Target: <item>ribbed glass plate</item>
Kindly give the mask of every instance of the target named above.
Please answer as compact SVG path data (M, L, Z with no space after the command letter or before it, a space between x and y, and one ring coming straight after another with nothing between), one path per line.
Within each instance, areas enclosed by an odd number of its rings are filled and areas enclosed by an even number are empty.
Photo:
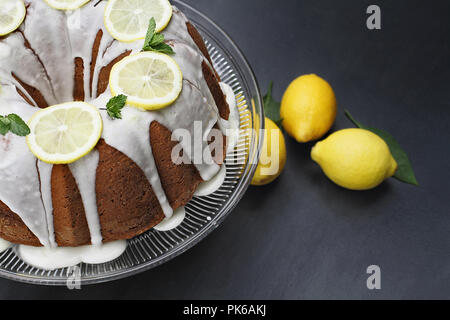
M241 133L239 141L234 152L228 154L226 159L227 173L225 182L217 192L209 196L194 198L186 207L186 220L177 228L168 232L160 232L152 230L129 241L126 252L119 258L111 262L97 265L82 264L78 265L76 276L81 278L81 285L104 282L130 276L162 264L191 248L216 228L237 204L244 194L248 187L255 170L260 148L261 136L259 129L264 128L264 119L261 99L257 82L251 69L243 55L227 34L206 16L181 1L172 0L172 3L178 7L198 29L204 38L215 67L223 82L229 84L235 92L240 115L240 125ZM66 285L74 275L74 268L67 268L50 271L41 270L28 265L19 259L15 252L14 247L0 254L0 276L18 281L46 285Z

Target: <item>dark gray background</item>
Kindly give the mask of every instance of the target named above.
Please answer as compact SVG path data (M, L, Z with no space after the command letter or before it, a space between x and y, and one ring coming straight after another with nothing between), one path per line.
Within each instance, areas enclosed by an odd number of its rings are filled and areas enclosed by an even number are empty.
M309 157L311 145L301 145L287 138L288 162L284 173L278 181L267 187L251 187L236 209L216 231L190 251L162 266L134 277L106 284L83 287L78 293L62 288L37 287L0 279L0 298L120 298L201 299L402 298L450 298L450 218L449 214L450 64L450 1L409 1L261 0L188 0L191 4L208 15L227 31L240 47L253 67L263 92L271 79L275 81L275 97L279 99L290 81L301 74L315 73L327 79L334 87L339 103L339 114L334 130L351 127L343 112L346 107L363 123L384 129L394 135L409 154L421 186L417 187L402 184L393 179L373 191L355 192L344 190L329 182ZM382 10L382 31L367 31L365 11L369 4L378 4ZM366 268L373 264L380 265L382 273L382 290L370 292L366 287Z

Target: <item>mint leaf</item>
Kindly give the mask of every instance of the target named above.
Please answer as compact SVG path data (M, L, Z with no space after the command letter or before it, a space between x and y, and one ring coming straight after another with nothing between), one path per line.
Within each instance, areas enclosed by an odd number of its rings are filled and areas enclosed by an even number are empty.
M121 111L125 105L127 100L127 96L121 94L115 97L111 98L107 104L107 113L111 119L122 119L122 116Z
M1 116L0 117L0 135L4 135L9 132L10 128L10 120L8 118Z
M160 44L164 42L164 36L161 34L158 33L154 35L149 44L150 47L152 47Z
M263 100L265 116L272 120L273 120L280 128L282 123L283 119L281 119L280 113L280 109L281 103L274 100L272 96L273 84L273 82L270 82L267 94L264 96Z
M26 136L30 134L30 129L27 124L23 121L21 117L16 114L10 114L6 116L0 116L0 135L5 135L9 132L11 132L16 135L21 136Z
M349 120L355 124L359 128L368 130L376 134L382 138L386 142L389 147L392 154L398 165L398 169L394 177L399 180L406 183L414 185L419 185L412 167L412 165L407 154L401 147L392 135L382 130L376 128L368 127L355 120L350 113L346 109L345 113Z
M152 47L147 51L153 51L168 54L173 54L175 53L172 48L172 47L168 45L165 43L161 43Z
M144 44L144 47L149 46L153 37L154 37L155 32L156 28L156 22L154 18L152 17L149 22L149 26L147 32Z
M14 114L10 114L6 117L10 122L10 131L15 134L19 136L26 136L30 134L30 129L28 126L18 115Z
M175 53L171 47L165 43L164 42L164 35L160 33L155 33L156 27L156 22L153 16L150 20L149 25L144 43L143 50L144 51L151 51L158 52L166 54L173 54Z

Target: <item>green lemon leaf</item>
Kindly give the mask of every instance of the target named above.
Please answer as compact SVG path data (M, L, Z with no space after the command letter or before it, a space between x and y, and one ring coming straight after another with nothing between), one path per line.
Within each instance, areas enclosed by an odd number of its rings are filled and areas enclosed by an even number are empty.
M406 152L401 148L400 144L396 141L392 135L382 130L376 128L368 127L355 120L351 114L346 110L345 113L349 120L355 124L359 128L371 131L379 136L386 142L389 147L392 154L398 165L398 169L394 177L399 180L406 183L414 185L419 185L414 172L412 165Z
M15 134L19 136L26 136L30 134L30 129L26 123L17 115L15 114L9 114L7 117L10 122L10 131Z
M273 86L273 82L270 82L267 94L263 97L263 100L265 116L272 120L273 121L277 124L277 126L281 127L281 126L283 119L281 119L280 113L280 109L281 103L274 100L272 96Z

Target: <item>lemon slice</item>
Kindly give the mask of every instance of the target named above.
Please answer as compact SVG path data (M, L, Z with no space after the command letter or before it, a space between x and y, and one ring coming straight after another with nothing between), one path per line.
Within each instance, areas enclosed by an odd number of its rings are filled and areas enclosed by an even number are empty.
M55 9L62 10L73 10L77 9L81 7L90 1L91 0L44 0L49 6Z
M163 108L173 103L178 97L182 89L183 75L177 63L169 56L161 53L153 52L142 52L125 58L113 66L110 77L109 83L112 94L116 96L122 94L127 96L127 104L148 110L155 110Z
M46 108L39 111L33 115L28 124L30 128L31 132L27 137L27 144L33 154L39 159L45 162L55 164L66 164L74 162L86 155L95 147L101 136L103 125L101 116L96 107L83 102L71 102Z
M0 0L0 36L2 36L10 33L17 29L23 22L26 14L25 6L23 0Z
M169 24L172 14L172 7L168 0L109 0L105 11L104 20L105 25L109 33L116 39L120 41L129 42L145 38L148 28L150 19L153 17L156 22L156 33L162 30Z

